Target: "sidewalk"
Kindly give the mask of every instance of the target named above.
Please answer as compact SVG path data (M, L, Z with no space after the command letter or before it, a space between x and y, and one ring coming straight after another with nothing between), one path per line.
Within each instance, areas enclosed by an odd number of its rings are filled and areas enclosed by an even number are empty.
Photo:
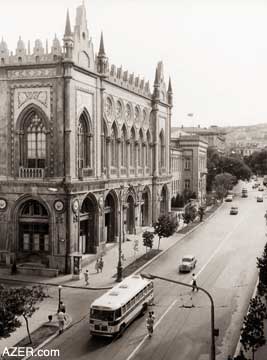
M32 281L43 283L48 283L58 285L70 285L80 287L85 287L84 273L87 269L89 273L89 288L113 287L116 283L116 276L118 260L118 244L108 244L106 253L103 256L104 266L102 272L98 273L95 268L95 261L90 263L82 269L81 280L73 280L71 275L65 275L53 278L46 278L38 276L33 277L17 274L19 275L6 275L0 272L0 283L2 278L13 280ZM127 241L122 243L122 253L125 260L121 263L124 268L146 253L146 249L143 245L142 233L135 235L127 235ZM57 296L53 296L45 299L40 305L40 310L35 313L31 320L31 333L42 324L47 321L47 314L54 314L57 307ZM177 229L182 232L177 232L173 235L171 237L162 239L160 249L162 250L158 257L190 233L194 231L204 223L196 222L194 227L189 226L189 231L185 233L185 226L181 226ZM15 331L9 338L0 341L0 355L5 346L9 347L15 344L28 334L24 325L24 320L22 319L22 326ZM54 293L58 291L58 287L50 287L49 292ZM155 235L154 242L154 248L156 248L158 239ZM209 211L207 215L209 217L216 213L217 208L214 213ZM153 228L145 227L143 231L148 230L153 231ZM148 267L148 263L144 265Z

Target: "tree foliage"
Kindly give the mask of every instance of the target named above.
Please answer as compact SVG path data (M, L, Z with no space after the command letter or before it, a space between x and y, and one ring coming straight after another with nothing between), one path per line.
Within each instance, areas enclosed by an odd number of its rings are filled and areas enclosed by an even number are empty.
M37 303L43 300L45 296L44 290L42 286L25 287L15 288L8 288L0 284L0 338L4 338L10 336L10 332L11 333L21 326L21 322L19 318L22 316L25 320L30 344L32 342L31 339L28 320L38 308Z
M186 189L183 190L182 194L177 193L176 197L173 197L171 201L171 204L172 208L179 208L183 207L187 204L190 199L195 199L197 198L196 193L190 190Z
M142 235L143 239L143 244L146 248L146 252L147 252L147 248L151 248L149 249L151 250L153 246L154 233L149 231L144 231Z
M215 178L218 174L227 173L231 174L231 175L235 176L235 181L242 180L248 180L252 173L250 167L246 164L244 160L234 155L228 156L223 155L219 154L217 150L208 147L207 156L207 167L208 171L207 178L207 191L211 191L215 180Z
M184 223L189 224L187 223L193 222L197 215L197 210L195 206L194 205L190 203L185 208L185 210L183 215Z
M223 173L215 176L214 183L216 194L218 199L223 199L223 197L227 195L228 190L232 189L233 185L235 181L235 177L228 173Z
M244 159L246 163L251 169L253 172L254 173L259 175L263 175L267 174L267 150L263 150L261 151L257 151L253 152L250 156L244 158Z
M267 244L266 242L263 253L261 257L257 257L257 267L259 270L259 283L258 288L261 295L263 295L267 290Z
M266 308L258 295L250 300L249 309L247 314L244 318L243 326L241 330L241 337L240 341L246 351L252 349L252 360L254 360L254 355L257 350L260 346L264 345L266 341L264 334L264 320L266 312Z
M172 216L168 215L160 215L157 222L153 224L154 230L154 234L158 235L159 240L158 243L158 250L160 246L160 241L162 237L166 237L166 238L172 235L175 231L178 225L178 222L176 218Z

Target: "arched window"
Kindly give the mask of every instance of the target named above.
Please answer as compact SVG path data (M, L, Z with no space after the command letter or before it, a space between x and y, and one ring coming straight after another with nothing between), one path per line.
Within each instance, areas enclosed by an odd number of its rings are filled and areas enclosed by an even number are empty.
M117 153L117 146L116 141L117 139L116 134L116 130L114 124L111 129L110 143L111 157L111 166L116 167Z
M143 166L143 155L144 157L143 148L143 134L141 130L140 129L139 135L138 152L138 165L139 167Z
M127 163L127 159L126 142L126 131L125 127L123 127L121 135L121 166L126 167Z
M30 119L25 124L26 129L25 134L25 148L26 160L24 165L29 168L45 168L46 164L46 134L45 127L43 122L36 113L33 113Z
M152 149L151 146L151 137L149 131L147 131L147 143L146 160L146 166L150 168L151 166Z
M101 145L102 152L103 166L103 170L105 173L107 166L107 162L108 156L107 152L108 146L108 142L107 129L106 124L103 119L103 127L102 142L102 147Z
M160 149L160 168L164 168L165 166L165 146L164 135L163 131L161 131L160 136L160 143L159 141Z
M89 124L87 115L83 112L79 119L77 132L78 140L78 168L92 168L92 137L89 131Z
M135 166L135 134L133 129L131 129L130 147L130 166L133 167Z

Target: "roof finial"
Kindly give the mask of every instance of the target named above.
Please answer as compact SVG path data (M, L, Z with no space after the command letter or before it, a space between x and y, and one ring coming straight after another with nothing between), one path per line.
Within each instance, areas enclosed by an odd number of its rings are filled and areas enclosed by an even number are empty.
M70 36L72 35L70 22L69 11L68 9L67 11L67 15L66 19L65 32L64 36Z
M169 77L168 91L167 92L171 94L172 94L172 88L171 81L171 77Z
M105 56L104 42L103 37L103 32L101 32L101 35L100 44L98 56Z

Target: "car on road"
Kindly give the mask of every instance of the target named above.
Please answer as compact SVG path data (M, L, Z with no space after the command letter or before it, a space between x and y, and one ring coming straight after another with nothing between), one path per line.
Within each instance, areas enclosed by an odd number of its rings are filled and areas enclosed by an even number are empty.
M237 215L238 213L238 207L236 206L232 206L230 210L230 215Z
M263 202L263 195L261 194L260 193L257 197L257 202Z
M225 199L225 202L232 202L233 200L233 195L232 194L228 194Z
M243 188L242 191L242 197L244 198L248 197L248 192L247 188Z
M258 189L258 191L264 191L264 187L263 186L259 186Z
M183 256L181 264L180 264L178 269L179 271L179 273L189 272L193 269L195 268L197 261L195 256L193 255L186 255L184 256Z

